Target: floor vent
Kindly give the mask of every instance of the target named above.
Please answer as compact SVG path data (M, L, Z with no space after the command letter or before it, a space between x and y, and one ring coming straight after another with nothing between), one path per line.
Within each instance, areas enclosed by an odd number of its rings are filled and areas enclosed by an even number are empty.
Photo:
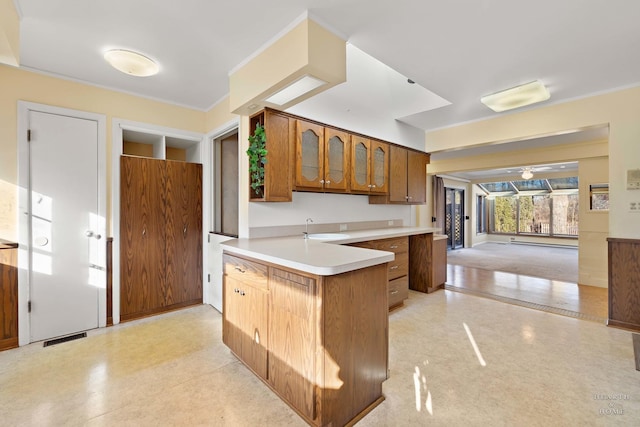
M606 324L607 319L601 318L597 316L586 314L564 309L544 305L500 296L482 292L471 290L449 285L445 285L445 289L456 292L474 295L495 300L506 303L520 306L550 313L557 314L580 319Z
M44 343L44 347L46 347L54 345L61 343L70 341L82 338L84 338L87 336L86 332L81 332L83 333L80 333L68 336L46 341Z

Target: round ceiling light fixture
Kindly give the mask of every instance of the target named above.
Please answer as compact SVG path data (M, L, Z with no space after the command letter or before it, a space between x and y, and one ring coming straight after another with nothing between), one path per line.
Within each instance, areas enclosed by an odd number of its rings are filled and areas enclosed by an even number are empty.
M107 62L116 69L126 74L143 77L153 76L159 72L159 67L157 63L151 59L139 53L122 49L113 49L105 52L104 57Z

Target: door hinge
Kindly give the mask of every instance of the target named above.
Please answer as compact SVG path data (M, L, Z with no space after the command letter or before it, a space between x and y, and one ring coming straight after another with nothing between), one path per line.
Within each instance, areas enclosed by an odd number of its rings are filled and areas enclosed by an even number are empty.
M31 313L32 309L32 305L31 301L28 301L28 313Z
M30 142L31 140L31 130L29 130L31 129L27 130L27 141Z
M208 274L207 277L207 282L211 283L210 282L211 280L210 279L210 274Z
M209 233L207 236L207 242L210 243L210 237L211 237Z

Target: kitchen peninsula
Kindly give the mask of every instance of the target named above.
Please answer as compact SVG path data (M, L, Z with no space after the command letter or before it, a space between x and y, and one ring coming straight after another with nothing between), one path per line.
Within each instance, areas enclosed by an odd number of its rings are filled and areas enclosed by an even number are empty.
M388 345L389 267L397 257L393 252L354 246L367 242L381 242L407 238L409 287L426 288L426 284L411 283L412 279L421 280L430 275L412 272L412 268L429 269L427 259L411 261L411 257L423 256L432 250L425 246L433 243L433 234L438 229L423 227L395 227L372 230L346 231L342 234L321 234L318 240L301 236L252 239L237 239L224 242L223 342L261 379L311 425L346 425L354 423L383 401L382 384L388 374Z

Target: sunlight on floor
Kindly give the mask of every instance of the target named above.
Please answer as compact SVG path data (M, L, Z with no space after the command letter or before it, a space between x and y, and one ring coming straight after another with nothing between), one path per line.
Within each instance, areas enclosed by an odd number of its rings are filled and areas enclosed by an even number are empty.
M416 411L421 412L422 408L422 390L426 391L425 408L430 415L433 415L432 399L431 394L426 384L426 380L425 376L421 374L419 366L415 366L415 371L413 375L415 390L416 407ZM425 362L426 365L429 362Z
M476 355L481 366L486 366L486 363L480 351L470 330L467 324L463 322L463 325L470 341L476 354Z

